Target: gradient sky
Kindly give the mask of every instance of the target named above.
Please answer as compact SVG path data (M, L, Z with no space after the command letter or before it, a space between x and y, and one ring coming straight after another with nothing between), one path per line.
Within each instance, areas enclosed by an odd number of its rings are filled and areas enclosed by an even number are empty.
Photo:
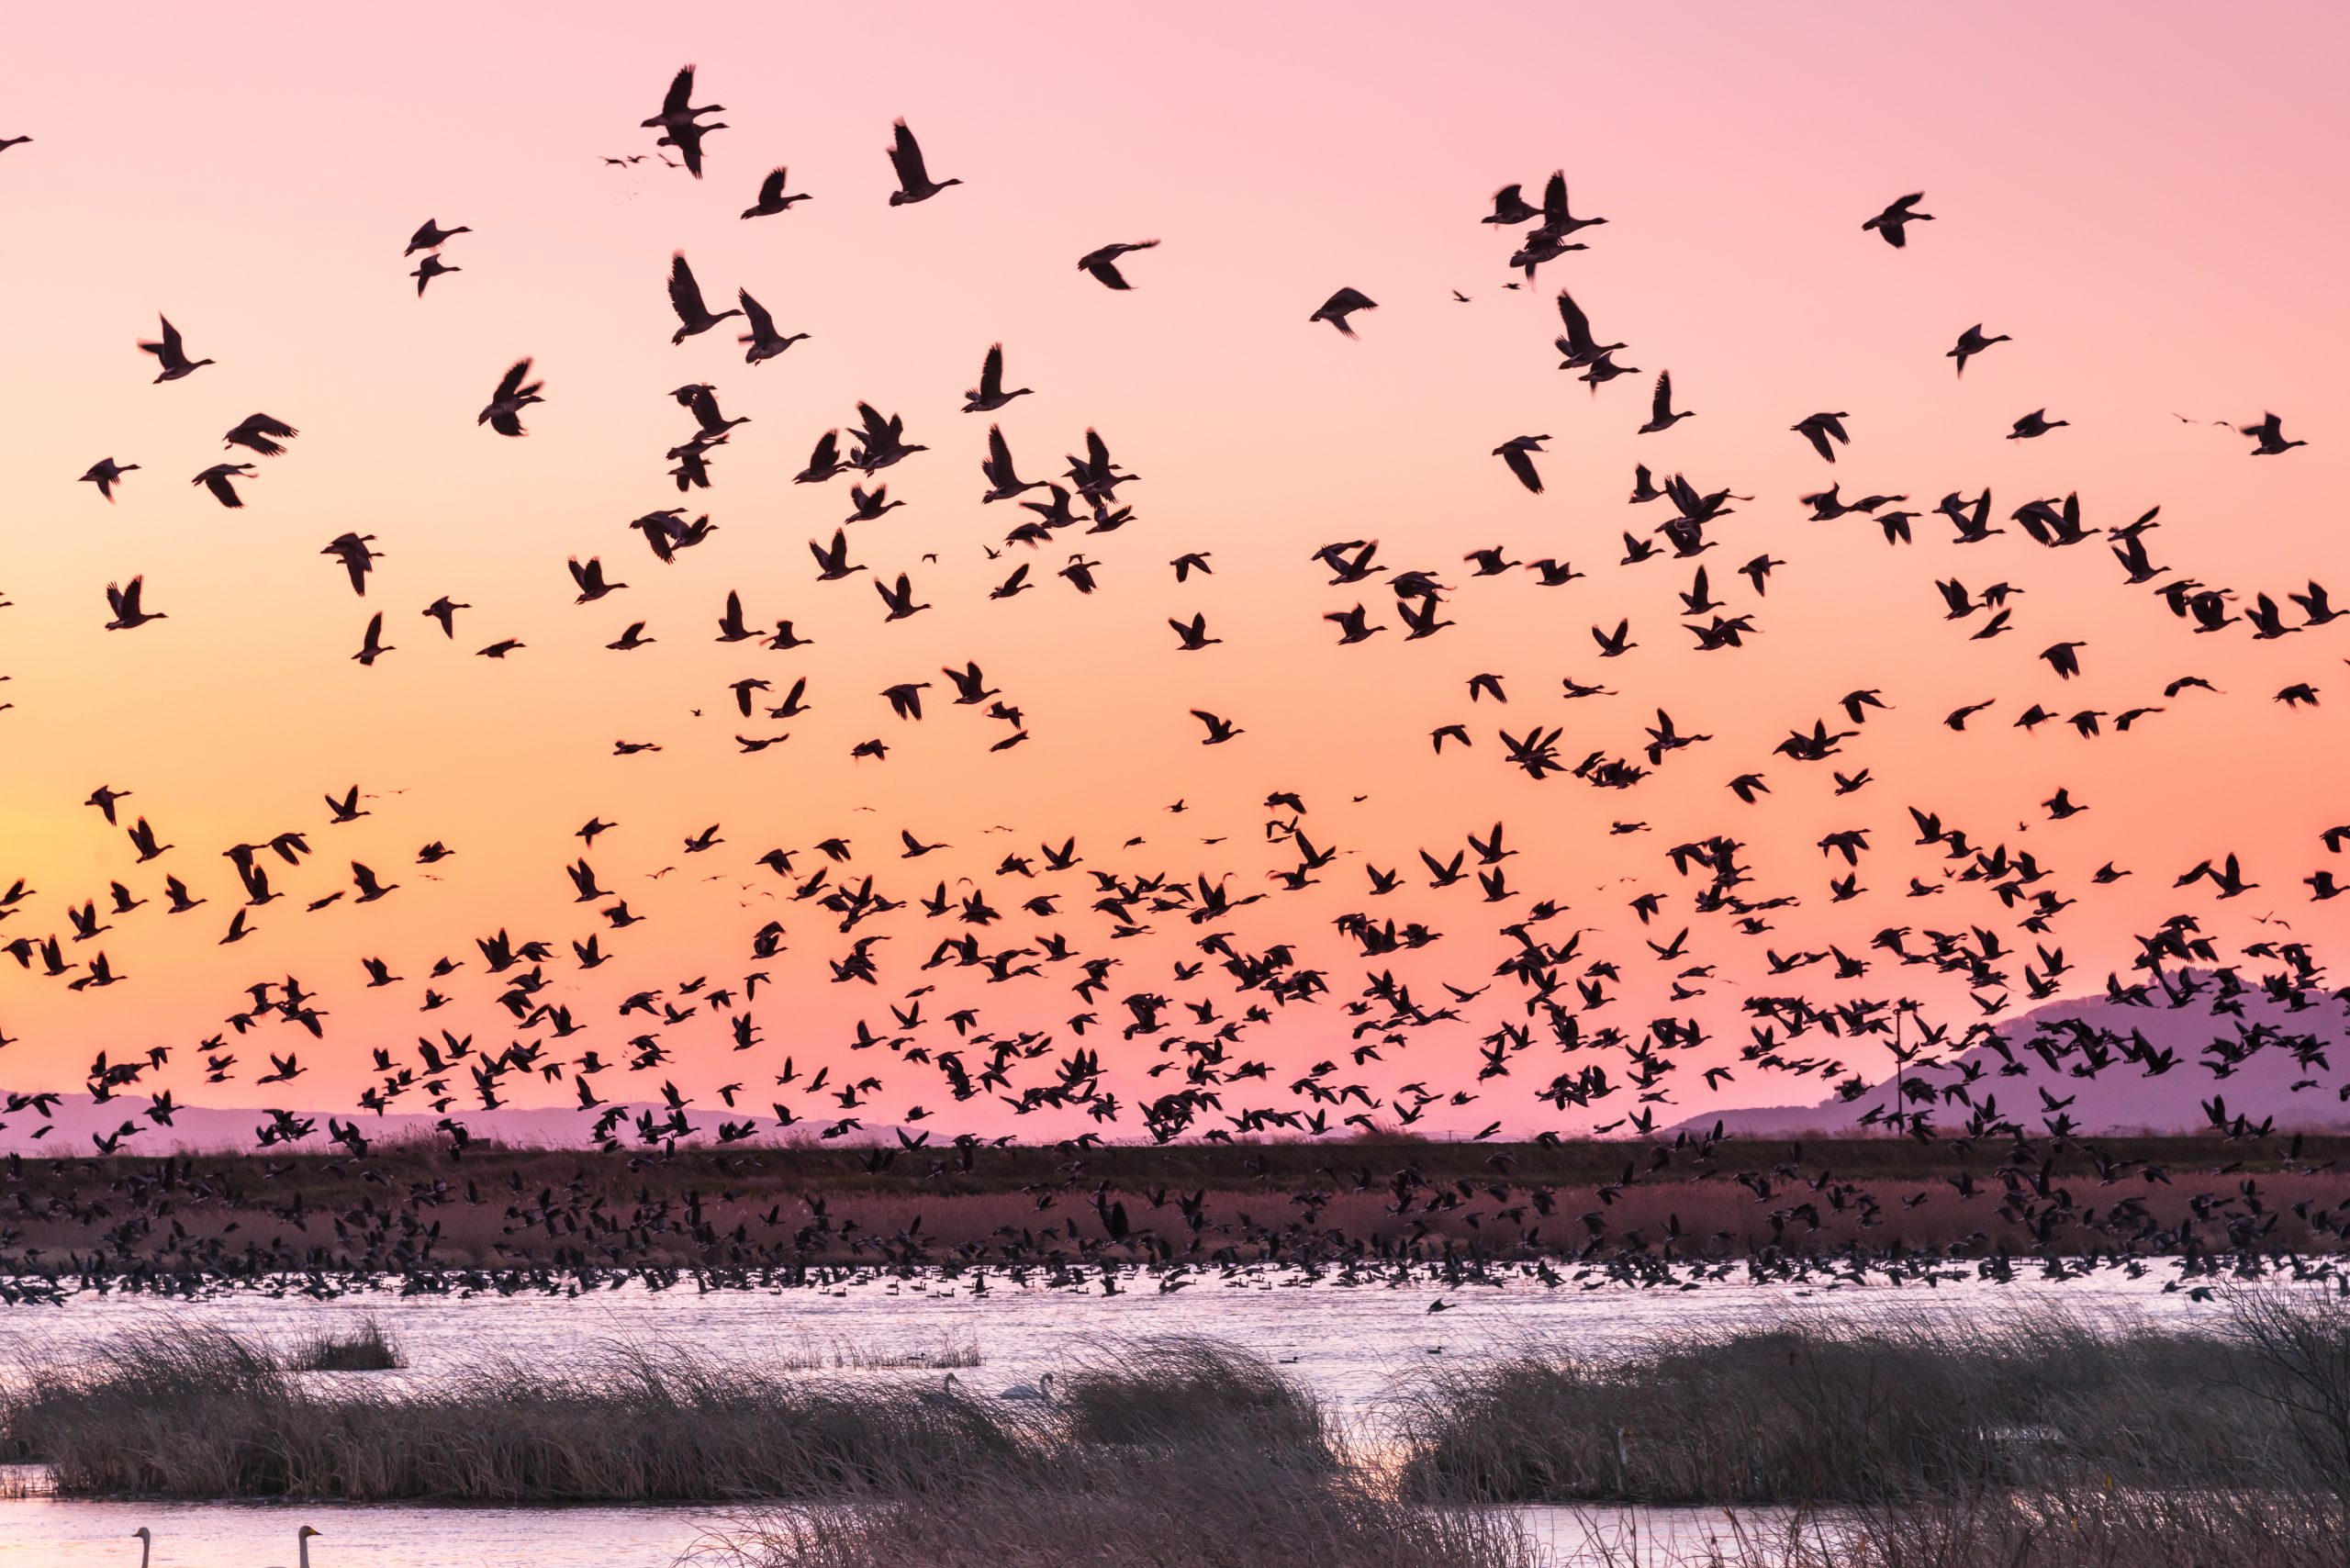
M618 996L706 974L739 980L749 932L769 917L791 929L754 1066L701 1018L667 1035L683 1088L836 1057L886 1001L933 979L997 1031L1057 1028L1080 1006L1067 968L1004 987L912 967L943 934L913 907L860 930L894 932L878 992L825 977L847 942L812 904L789 904L751 859L850 836L894 898L1074 834L1092 867L1232 874L1237 893L1295 863L1261 824L1274 789L1305 795L1313 838L1342 857L1225 924L1244 948L1284 939L1353 995L1366 965L1328 923L1349 909L1433 924L1446 939L1392 966L1427 997L1481 985L1526 903L1427 890L1415 848L1449 854L1499 818L1520 853L1510 880L1626 968L1623 1000L1595 1022L1701 1017L1730 1053L1766 946L1858 952L1884 926L1991 924L1980 886L1907 901L1910 874L1940 875L1906 804L2058 868L2077 902L2053 937L2089 988L2129 962L2132 934L2184 911L2243 941L2275 915L2324 953L2350 932L2342 906L2308 901L2322 827L2348 821L2342 627L2258 643L2177 622L2098 544L1951 543L1931 505L1989 486L1997 511L2076 489L2098 528L2161 506L2151 554L2180 573L2237 590L2350 596L2342 537L2347 24L2336 7L319 7L233 28L174 6L30 6L14 11L0 67L0 887L18 875L38 891L0 938L65 930L64 905L176 871L210 902L168 920L157 905L70 955L103 948L129 979L89 992L0 964L0 1083L73 1087L89 1058L216 1033L249 982L294 973L321 996L322 1044L287 1028L247 1036L241 1054L308 1045L289 1103L342 1104L368 1078L365 1051L431 1025L508 1037L470 940L498 927L559 944L601 925L560 869L591 813L621 823L591 857L648 918L604 939L623 960L588 977L549 968L609 1055L633 1029L610 1015ZM1013 508L980 505L983 418L957 411L988 344L1006 343L1010 380L1037 390L1000 415L1024 477L1050 475L1097 426L1140 482L1136 522L1110 536L1000 547ZM851 531L854 559L908 571L935 608L894 626L863 578L817 584L803 543L845 515L847 483L789 483L859 398L901 414L928 451L885 473L908 507ZM1635 463L1752 496L1705 559L1761 633L1747 649L1700 655L1676 623L1686 565L1616 565L1663 510L1624 504ZM1701 922L1693 952L1719 968L1707 997L1671 1002L1639 941L1684 924L1691 886L1665 868L1668 846L1715 832L1744 841L1761 893L1799 892L1763 941ZM1360 600L1394 625L1393 594L1327 585L1313 550L1372 538L1459 588L1429 641L1341 647L1321 616ZM1502 764L1495 724L1567 726L1561 751L1630 753L1660 706L1711 741L1627 793ZM1063 915L1033 922L1001 886L1002 946L1038 928L1123 959L1112 991L1208 995L1168 973L1199 931L1169 914L1153 937L1110 943L1089 881L1063 876ZM1505 264L1515 231L1480 225L1491 191L1567 170L1590 244L1516 292ZM1688 422L1640 437L1648 376L1591 392L1556 366L1554 295L1570 286L1620 360L1671 371ZM732 326L674 347L663 286L681 248L713 301L753 292L807 342L744 366ZM319 851L257 935L216 946L238 893L226 846L301 828ZM1858 686L1895 707L1838 764L1876 781L1844 798L1770 747ZM706 178L603 156L644 152L670 72L697 62L699 98L725 105ZM715 489L679 498L663 476L691 420L665 395L706 379L748 423L715 456ZM257 409L303 431L225 510L187 483L222 458L217 434ZM1373 1083L1467 1081L1480 1036L1519 1003L1497 987L1463 1026L1424 1032ZM759 674L815 707L771 751L744 757L727 682ZM1337 1005L1288 1010L1244 1047L1279 1075L1344 1048ZM1908 551L1863 519L1806 521L1795 497L1836 480L1928 512ZM884 146L902 115L964 184L893 210ZM1769 990L1923 997L1962 1025L1979 1014L1953 981L1891 969ZM1003 729L950 697L937 670L974 658L1027 716L1028 745L990 755ZM1989 644L1954 626L1932 586L2017 583L2017 632ZM549 401L508 442L473 416L509 362L535 355ZM671 567L624 524L683 498L720 531ZM791 617L815 647L776 652L711 642L730 588L756 622ZM178 848L135 871L123 836L80 802L102 782ZM168 386L133 345L163 312L216 359ZM417 298L398 253L427 216L474 230ZM1498 543L1590 574L1560 590L1517 574L1470 580L1465 551ZM1833 909L1825 832L1868 826L1870 893ZM2009 726L2037 700L2061 714L2167 708L2126 735ZM386 556L363 603L318 552L344 531L375 534ZM362 859L404 885L367 909L301 905ZM1540 1122L1529 1094L1556 1066L1538 1063L1452 1121ZM1546 495L1526 494L1489 453L1518 433L1550 432ZM167 621L103 631L107 581L144 574ZM1073 269L1110 240L1163 239L1113 294ZM1904 191L1938 216L1897 253L1857 225ZM2209 423L2274 411L2311 444L2278 459ZM1853 441L1832 470L1788 426L1821 409L1849 410ZM2178 872L2234 851L2260 890L2172 892ZM1380 301L1350 343L1306 316L1350 285ZM565 558L596 554L632 588L576 609ZM782 217L739 221L770 165L814 198ZM140 465L111 508L74 481L108 454ZM1719 1103L1817 1098L1820 1086L1740 1076ZM1180 657L1163 622L1201 610L1224 645ZM461 1006L415 1013L425 971L444 951ZM2013 337L1969 367L1942 356L1976 321ZM2087 643L2082 679L2062 683L2034 656L2059 640ZM1637 651L1600 662L1586 629L1629 616ZM890 716L878 692L933 680L931 717ZM328 828L320 795L359 784L374 814ZM448 644L417 611L437 594L475 605ZM371 610L398 650L370 670L350 662ZM1082 598L1051 572L1082 546L1103 588ZM1369 900L1361 864L1412 868L1406 892ZM1760 601L1734 569L1759 551L1786 561ZM1207 751L1190 709L1233 717L1248 734ZM1123 1093L1155 1050L1101 1043ZM2036 408L2072 424L2036 442L2001 438ZM1626 902L1669 884L1675 902L1643 933ZM1604 678L1620 695L1563 704L1560 677ZM1212 551L1216 574L1179 587L1165 563ZM358 958L379 955L408 983L370 992ZM2091 809L2053 823L2037 805L2061 785ZM1751 768L1774 793L1743 807L1723 787ZM1501 674L1506 708L1467 700L1469 677ZM646 620L655 646L632 655L601 644ZM1476 743L1431 756L1437 725L1465 722ZM1963 735L1939 722L1961 703L1998 700ZM875 1118L939 1089L894 1081ZM1015 557L1038 591L991 602ZM2322 705L2288 712L2270 694L2311 682ZM897 829L955 847L897 860ZM727 842L684 857L681 841L713 822ZM457 852L431 875L411 862L431 839ZM502 636L528 644L502 664L471 651ZM2109 889L2086 878L2108 859L2137 873Z

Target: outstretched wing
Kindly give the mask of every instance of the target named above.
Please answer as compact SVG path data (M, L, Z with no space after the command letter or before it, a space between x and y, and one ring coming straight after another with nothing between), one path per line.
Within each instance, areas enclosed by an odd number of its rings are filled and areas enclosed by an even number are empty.
M923 154L916 140L904 119L901 118L894 122L894 137L890 155L901 185L910 190L918 188L929 183Z
M771 339L776 335L771 315L745 290L738 290L738 298L752 331L742 340L745 342Z
M708 312L697 282L683 252L674 253L667 290L673 308L683 322L690 324L707 319Z

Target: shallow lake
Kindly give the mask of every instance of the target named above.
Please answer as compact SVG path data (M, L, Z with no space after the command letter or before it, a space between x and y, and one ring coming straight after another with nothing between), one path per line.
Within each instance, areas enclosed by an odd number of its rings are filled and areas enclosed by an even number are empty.
M991 1279L983 1294L965 1281L866 1279L828 1288L699 1293L689 1285L655 1292L632 1283L583 1296L404 1297L386 1290L321 1301L237 1292L190 1302L90 1294L58 1306L0 1308L0 1381L40 1359L71 1358L126 1328L209 1323L288 1347L321 1331L346 1331L372 1313L386 1324L411 1361L403 1373L314 1375L442 1379L491 1356L536 1364L593 1357L600 1346L679 1346L726 1361L807 1367L810 1378L937 1381L940 1372L859 1364L976 1350L981 1363L957 1375L987 1394L1130 1338L1198 1334L1238 1343L1282 1363L1375 1439L1382 1395L1437 1358L1472 1359L1533 1339L1604 1354L1626 1350L1658 1333L1891 1314L2006 1315L2053 1308L2076 1315L2189 1322L2221 1311L2164 1287L2175 1272L2159 1264L2136 1280L2116 1270L2071 1280L1853 1285L1711 1283L1694 1290L1549 1287L1528 1276L1496 1286L1381 1282L1348 1285L1272 1270L1193 1277L1186 1288L1162 1293L1153 1276L1130 1277L1117 1294ZM155 1568L236 1568L293 1563L296 1528L315 1524L314 1568L592 1563L600 1568L663 1568L743 1509L726 1505L644 1507L504 1508L67 1500L33 1496L0 1499L0 1568L136 1564L138 1525L155 1530ZM1644 1538L1695 1546L1724 1526L1718 1510L1654 1510L1637 1516ZM1539 1538L1568 1550L1583 1543L1585 1521L1563 1511L1532 1510L1527 1520ZM1603 1529L1623 1529L1633 1516L1613 1509L1596 1516Z

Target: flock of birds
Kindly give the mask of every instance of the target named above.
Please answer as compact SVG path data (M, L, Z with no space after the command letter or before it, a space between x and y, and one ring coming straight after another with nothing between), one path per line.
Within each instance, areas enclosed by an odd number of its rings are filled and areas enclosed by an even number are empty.
M1874 1047L1913 1068L1995 1050L2022 1072L1998 1023L2013 1003L2079 988L2055 933L2079 886L2128 878L2231 900L2261 885L2232 853L2177 867L2065 867L1961 807L1909 804L1916 841L1947 868L1875 897L1924 900L1958 887L1994 895L2012 927L1886 915L1853 945L1779 951L1772 915L1806 901L1794 888L1761 889L1738 834L1716 830L1662 847L1658 879L1624 900L1633 942L1586 952L1591 925L1553 936L1567 901L1516 883L1506 823L1380 866L1371 846L1342 846L1327 803L1278 790L1263 801L1265 843L1295 858L1252 889L1229 869L1171 870L1071 838L1004 853L990 874L912 885L913 862L949 847L913 830L772 846L711 823L682 852L733 859L827 945L813 979L776 979L794 933L772 918L739 937L739 971L632 984L611 1019L576 1015L565 974L626 963L624 932L642 920L595 857L614 823L591 816L558 872L596 919L566 940L485 930L409 978L380 956L355 955L352 980L411 989L422 1014L461 1005L471 1025L420 1034L412 1049L374 1040L364 1113L426 1105L462 1145L466 1116L565 1084L600 1143L657 1150L706 1135L676 1080L683 1036L714 1019L732 1050L778 1055L715 1095L720 1147L805 1123L823 1137L929 1150L933 1097L1014 1117L1057 1112L1091 1125L1068 1143L1383 1130L1486 1101L1481 1139L1546 1115L1603 1115L1596 1131L1656 1134L1689 1057L1705 1050L1708 1090L1750 1070L1864 1096ZM86 805L129 843L118 877L44 907L24 879L0 882L0 948L27 980L89 992L130 981L103 941L125 923L209 919L221 945L249 941L282 904L319 912L398 897L400 870L329 852L336 829L372 814L357 784L328 791L321 814L232 845L177 849L158 780L95 788ZM1871 523L1897 549L1934 528L1969 550L2004 537L2010 560L2094 543L2183 631L2272 641L2322 631L2344 614L2318 582L2280 593L2194 580L2156 562L2157 513L2093 524L2076 493L1996 506L1988 487L1926 506L1832 485L1800 498L1812 521ZM2106 995L2125 1006L2208 1009L2215 1023L2201 1065L2223 1078L2262 1051L2303 1058L2311 1089L2345 1007L2309 946L2282 935L2224 951L2188 909L2153 917ZM245 984L221 1028L186 1045L97 1051L82 1087L127 1109L99 1152L135 1152L173 1124L172 1072L301 1095L341 984L285 974ZM1111 593L1132 559L1037 561L1072 537L1109 554L1142 532L1129 489L1142 483L1095 429L1058 472L1024 478L1002 422L985 432L980 501L1013 503L976 596L1007 601L1058 577L1078 594ZM1690 574L1680 628L1704 652L1733 652L1759 635L1777 560L1764 547L1729 572L1715 567L1743 497L1657 462L1634 472L1621 566ZM1455 566L1383 560L1376 540L1342 539L1309 553L1329 583L1363 598L1324 615L1341 644L1437 638L1470 585L1519 572L1554 588L1585 578L1570 562L1476 547ZM848 513L809 550L820 585L868 577L884 623L913 618L966 583L869 565L851 532L902 506L881 476L925 451L899 414L859 401L854 430L823 431L796 483L848 482ZM1624 798L1707 737L1659 709L1643 743L1573 754L1560 722L1445 723L1423 737L1440 758L1461 753ZM1743 810L1803 775L1849 797L1870 788L1865 731L1893 698L1865 688L1792 722L1770 757L1746 759L1727 787ZM1739 999L1750 1037L1731 1052L1701 1017L1611 1020L1631 966L1657 966L1675 1006L1705 997L1730 942L1759 946L1769 987ZM1443 938L1433 919L1373 913L1407 889L1496 910L1502 956L1487 973L1427 991L1393 967ZM1341 856L1362 857L1361 906L1335 920L1335 937L1369 966L1357 980L1309 959L1315 939L1245 940L1239 912L1337 879ZM1535 203L1508 185L1483 220L1512 237L1513 290L1593 240L1557 174ZM682 252L667 276L678 345L726 325L753 367L802 341L745 289L716 310ZM994 753L1029 741L1028 713L972 660L878 694L908 723L943 699L985 715ZM755 1004L822 980L888 994L848 1039L823 1042L777 1028ZM2023 1126L1972 1081L1870 1112L1914 1135L2020 1135ZM811 676L744 675L726 689L745 756L783 745L811 701ZM229 454L191 479L229 509L301 434L288 420L258 411L222 434ZM651 158L702 178L722 105L699 105L689 65L643 125L660 133ZM714 457L739 435L710 381L674 389L694 429L666 454L681 498L711 488ZM2014 723L2124 733L2177 705L2221 699L2213 682L2185 670L2121 712L2028 704ZM2055 1029L2031 1042L2059 1072L2168 1070L2141 1036ZM1560 365L1594 388L1643 371L1560 288ZM1979 641L2019 632L2020 584L1948 577L1930 599ZM985 179L938 178L903 120L890 143L890 207L980 197ZM556 405L527 357L498 376L476 423L506 439ZM681 503L629 522L657 563L675 564L718 532L709 515ZM1937 1022L1876 978L1915 968L1963 983L1981 1010L1971 1024ZM105 588L108 631L167 639L171 602L137 574ZM1472 1058L1386 1091L1369 1070L1454 1028L1482 1035ZM1822 837L1830 905L1863 899L1874 824ZM811 645L788 619L767 627L730 591L716 620L718 642L784 654ZM994 1027L975 1002L932 1013L940 971L959 982L1018 985L1022 1027ZM470 227L426 220L408 242L417 292L464 270L443 258ZM1091 281L1126 291L1159 240L1107 243L1076 261ZM1250 1036L1285 1031L1341 1039L1326 1058L1291 1071L1250 1053ZM212 366L167 318L141 349L167 385ZM374 533L342 532L319 551L364 600L381 552ZM1023 397L994 344L961 411L994 416ZM1548 434L1517 434L1492 452L1525 491L1541 493ZM1912 193L1858 225L1897 251L1934 218ZM1853 414L1822 409L1791 431L1831 466L1852 442ZM1278 715L1192 710L1203 747L1240 745ZM1696 415L1659 368L1639 433L1662 436ZM762 179L744 220L780 218L809 199L778 166ZM1373 298L1341 286L1304 319L1352 339ZM107 504L136 491L141 466L106 455L80 476ZM373 610L350 656L364 667L398 654L398 623ZM1210 656L1223 640L1203 612L1168 620L1173 654ZM626 588L599 555L567 562L582 606ZM2255 457L2280 457L2303 445L2273 413L2240 427ZM315 1137L315 1116L274 1109L255 1141L278 1150ZM2308 1015L2307 1030L2230 1026L2246 996ZM1590 627L1593 655L1612 661L1641 646L1628 614ZM1976 323L1947 351L1957 373L2011 340ZM2053 693L2083 669L2086 643L2065 639L2043 650ZM442 594L420 612L451 643L475 607ZM1469 709L1508 712L1504 675L1467 680ZM2015 419L2009 440L2044 441L2069 423L2040 409ZM1166 563L1178 585L1214 577L1212 552L1185 551ZM362 1119L328 1118L328 1135L355 1156L369 1145ZM1189 946L1150 980L1147 940L1171 931ZM17 1092L5 1114L47 1117L56 1093ZM2317 707L2319 688L2302 679L2274 693L2288 708ZM627 654L657 641L640 620L605 646ZM1807 978L1886 995L1809 1000ZM1048 1022L1031 998L1073 991L1074 1011ZM1609 686L1566 678L1568 702L1613 698ZM2303 879L2316 900L2345 890L2322 866ZM2053 822L2087 809L2059 787L2044 804ZM462 850L435 839L413 857L431 868ZM952 1141L965 1161L990 1140L966 1129ZM525 647L507 635L476 649L499 660ZM658 739L621 738L616 756L660 750ZM888 757L878 736L854 746L858 760ZM1994 702L1949 712L1955 733ZM233 881L187 859L218 853ZM1081 911L1099 934L1060 929ZM507 1039L476 1044L486 1016ZM2215 1114L2237 1137L2265 1129Z

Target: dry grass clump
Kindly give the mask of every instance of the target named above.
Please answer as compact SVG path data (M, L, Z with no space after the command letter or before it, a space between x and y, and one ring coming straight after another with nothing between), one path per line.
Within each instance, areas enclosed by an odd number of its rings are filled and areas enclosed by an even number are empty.
M40 1368L0 1406L0 1428L16 1455L49 1466L61 1494L533 1503L847 1497L951 1486L977 1473L1018 1473L1038 1462L1041 1444L1017 1412L931 1389L829 1386L713 1365L694 1356L616 1350L574 1368L485 1363L456 1378L395 1389L307 1387L263 1350L220 1329L177 1328L126 1335L83 1366Z
M976 1339L957 1340L943 1339L934 1345L908 1348L876 1347L841 1339L825 1342L806 1341L777 1355L767 1364L775 1370L800 1371L853 1370L859 1371L930 1371L971 1370L985 1363Z
M1538 1552L1513 1518L1490 1510L1433 1509L1412 1505L1351 1473L1300 1470L1245 1450L1206 1450L1159 1464L1096 1450L1036 1484L987 1487L954 1496L895 1500L876 1507L791 1510L755 1522L705 1546L692 1561L737 1568L1538 1568Z
M1055 1383L1058 1412L1075 1440L1096 1444L1158 1448L1236 1443L1267 1455L1326 1462L1334 1456L1325 1411L1312 1394L1259 1356L1202 1337L1172 1337L1105 1347Z
M1053 1405L1051 1462L1017 1474L990 1474L957 1490L892 1498L876 1506L783 1510L707 1544L696 1557L733 1568L1536 1568L1539 1554L1513 1518L1493 1510L1427 1507L1404 1499L1372 1469L1350 1463L1313 1396L1259 1358L1229 1347L1187 1338L1107 1348L1070 1374Z
M408 1363L403 1350L380 1320L371 1313L352 1331L342 1334L320 1331L303 1342L285 1360L292 1370L303 1372L359 1372L403 1370Z
M2142 1327L2109 1331L2046 1313L1997 1324L1909 1318L1662 1338L1632 1357L1610 1361L1543 1349L1427 1372L1398 1398L1404 1481L1413 1495L1452 1501L1561 1502L1606 1499L1654 1504L1866 1503L1984 1487L2037 1487L2089 1475L2131 1488L2350 1484L2350 1310L2319 1296L2244 1297L2223 1334L2193 1334Z

